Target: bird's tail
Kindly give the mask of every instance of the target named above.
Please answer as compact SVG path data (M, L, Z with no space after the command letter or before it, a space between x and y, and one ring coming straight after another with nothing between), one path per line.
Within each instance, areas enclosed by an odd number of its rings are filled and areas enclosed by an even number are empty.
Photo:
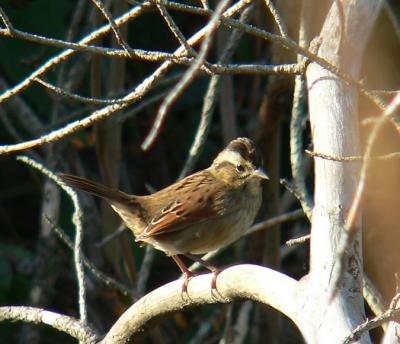
M117 204L129 200L130 196L123 192L110 188L106 186L84 178L68 174L60 173L58 175L64 183L71 187L79 189L94 195L105 199L111 203L115 203Z
M77 188L106 200L119 215L125 223L127 227L131 229L136 236L141 234L147 226L146 219L147 210L143 206L141 202L144 199L140 196L129 195L121 191L116 190L95 182L80 177L62 173L58 175L64 183L74 188Z

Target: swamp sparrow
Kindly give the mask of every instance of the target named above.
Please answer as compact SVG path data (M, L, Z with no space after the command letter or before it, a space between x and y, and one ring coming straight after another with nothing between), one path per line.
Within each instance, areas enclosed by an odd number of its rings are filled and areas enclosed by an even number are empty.
M164 252L173 258L185 276L183 291L187 290L188 281L193 275L186 267L178 255L183 255L198 262L214 273L213 289L216 289L216 278L219 270L194 255L209 252L226 246L239 238L244 231L248 229L253 222L261 204L262 196L261 179L268 179L267 175L260 169L261 159L252 141L246 138L237 138L229 143L227 147L217 156L210 167L193 174L153 194L144 196L129 195L125 193L80 177L64 174L59 175L66 184L85 191L105 199L119 215L128 227L134 234L137 241L147 243Z

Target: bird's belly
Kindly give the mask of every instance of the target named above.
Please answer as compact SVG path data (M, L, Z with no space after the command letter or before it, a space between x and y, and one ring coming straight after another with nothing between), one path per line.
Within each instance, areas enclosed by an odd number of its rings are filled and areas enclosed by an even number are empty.
M257 181L257 185L250 185L242 192L247 192L248 197L244 202L242 194L235 192L229 203L234 205L229 212L207 219L195 224L191 224L174 232L167 233L146 238L144 241L152 245L157 249L163 251L168 255L187 254L202 254L216 250L224 247L239 239L244 232L250 227L253 222L261 204L261 190Z
M222 216L218 219L214 218L197 224L181 230L150 238L149 242L158 249L163 251L169 255L184 254L188 253L197 254L201 254L225 247L238 239L245 230L247 230L252 223L255 216L254 212L244 211L238 211L235 215L226 216Z

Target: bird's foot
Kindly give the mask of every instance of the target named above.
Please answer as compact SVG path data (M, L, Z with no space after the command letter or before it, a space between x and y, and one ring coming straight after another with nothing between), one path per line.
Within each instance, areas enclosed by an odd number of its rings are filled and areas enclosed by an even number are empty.
M194 273L188 270L183 273L184 279L182 284L181 293L183 299L185 294L188 298L189 297L188 290L188 286L191 279L199 275L198 273Z

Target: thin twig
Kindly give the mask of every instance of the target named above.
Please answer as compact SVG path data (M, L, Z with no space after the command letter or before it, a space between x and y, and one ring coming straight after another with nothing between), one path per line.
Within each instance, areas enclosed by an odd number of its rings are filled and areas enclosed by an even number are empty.
M290 182L286 179L282 178L280 180L280 184L284 186L289 192L295 196L301 205L304 205L302 204L306 202L305 201L303 197L303 194L299 192L297 188Z
M301 237L293 239L291 239L285 242L285 245L290 247L295 245L302 244L310 240L311 236L311 234L308 234Z
M10 121L6 112L3 108L0 107L0 121L3 123L4 127L8 132L17 142L19 141L23 141L23 139L21 135L18 132L14 125Z
M157 102L163 98L167 93L168 92L167 90L160 93L141 101L137 106L131 108L124 113L119 116L118 119L118 123L122 123L131 118L138 113L149 106Z
M1 6L0 9L0 20L1 18L6 28L9 32L9 33L12 37L14 29L12 24L8 17L2 8Z
M172 53L145 50L141 49L130 49L130 54L123 49L109 48L86 44L82 43L82 40L77 43L67 41L60 39L50 38L26 32L16 29L13 30L12 36L7 29L0 29L0 35L42 44L75 51L84 52L88 52L108 57L133 58L151 61L155 62L170 59L190 63L190 61L184 55L176 55ZM104 35L103 31L100 35Z
M385 334L381 342L381 344L387 344L398 343L400 338L400 329L399 318L397 315L397 317L388 323L386 329ZM400 276L397 272L393 275L395 276L396 288L396 293L395 295L390 303L389 309L395 309L400 308Z
M88 2L85 0L79 0L76 5L73 11L73 16L71 20L70 24L68 27L68 31L66 36L66 40L68 41L72 41L75 37L77 34L79 29L79 25L85 13L85 6Z
M125 50L75 43L41 36L27 33L14 29L14 33L13 38L35 42L46 45L67 49L71 49L72 51L87 52L109 57L134 58L154 62L159 62L168 61L184 65L190 65L194 62L194 57L186 57L183 52L175 53L171 53L138 49L131 49L131 55L128 55ZM210 75L219 74L298 74L302 71L297 64L270 65L260 64L229 64L225 65L213 64L206 61L200 67L201 71ZM0 28L0 35L10 36L7 30ZM36 78L36 74L31 74L32 78ZM0 102L5 100L0 95ZM44 72L40 72L38 75L44 74Z
M86 118L70 123L61 129L55 130L36 139L34 139L17 144L11 145L0 145L0 154L2 154L25 149L32 148L41 144L54 142L79 130L87 127L98 121L108 117L114 112L122 110L128 106L129 102L126 103L110 105L94 112ZM164 64L154 72L151 76L147 78L132 92L125 97L124 100L134 101L141 98L156 81L163 76L163 75L169 68L171 64Z
M11 100L2 107L13 114L14 119L17 119L19 123L29 134L34 135L40 133L44 131L44 125L39 118L39 117L28 104L21 96L17 95ZM0 75L0 91L6 90L10 87L7 81Z
M271 13L278 27L278 29L280 33L283 37L287 38L289 37L288 34L286 26L279 12L272 1L270 0L264 0L266 6Z
M261 222L255 224L242 234L241 238L252 234L259 231L264 230L289 221L294 221L300 219L304 217L304 213L303 209L296 209L296 210L283 214L276 216ZM207 261L215 257L221 253L225 249L219 249L221 250L216 250L208 253L203 256L201 260ZM189 270L194 271L202 267L196 262L190 266Z
M106 275L102 272L83 254L82 259L84 264L91 272L95 278L96 278L106 286L115 289L125 296L129 296L133 299L137 298L136 297L136 291L129 289L111 277ZM74 245L65 232L61 227L55 224L54 221L45 215L45 218L49 223L58 236L66 245L72 252L74 249Z
M22 142L23 140L22 136L19 133L13 124L9 119L9 117L7 113L4 109L0 107L0 121L3 123L4 127L15 140L17 142ZM36 152L32 151L27 151L26 153L31 156L35 159L39 161L40 161L41 157Z
M113 113L125 108L128 104L114 104L96 111L84 119L69 124L63 128L59 129L35 139L18 144L0 146L0 154L31 148L42 144L56 141L81 129L89 126L95 122L107 117ZM143 97L153 86L172 66L172 62L166 61L154 72L149 76L130 93L123 98L132 102ZM68 57L73 52L67 51L50 60L38 70L32 74L20 84L0 95L0 102L16 94L29 86L33 79L45 72L54 65L59 63ZM245 0L242 0L237 3L225 11L225 16L233 15L247 5ZM144 5L136 11L131 10L127 14L122 16L116 21L119 26L125 23L129 18L140 14L144 7ZM188 41L191 45L197 43L204 35L207 30L206 26L193 35ZM86 42L97 38L100 34L108 31L110 26L105 26L105 30L99 29L80 42L86 43ZM184 48L180 47L174 52L177 53L183 52Z
M211 8L209 6L208 0L200 0L202 4L203 8L207 9Z
M381 315L373 318L374 319L367 320L362 324L356 327L346 338L341 341L341 344L349 344L355 341L359 340L364 333L369 331L380 326L385 323L396 318L400 313L400 308L398 307L396 308L390 308ZM400 297L399 294L396 294L395 297Z
M138 276L137 289L137 297L141 297L145 295L146 290L146 286L150 273L151 267L153 263L155 255L155 250L151 245L147 245L146 248L144 257L140 269Z
M375 316L379 316L385 312L385 307L386 309L384 298L380 292L364 271L363 282L363 295L368 305L372 311L375 315Z
M157 0L152 0L153 3L155 3L161 15L164 19L173 35L176 37L180 44L181 45L186 48L186 53L194 57L198 57L196 52L187 41L183 34L177 25L168 12L163 4L163 1Z
M219 312L217 311L210 315L207 319L202 320L199 324L196 332L192 337L188 343L189 344L202 344L207 342L207 338L210 331L212 330L216 323L218 323L218 319L220 316Z
M115 35L118 42L128 54L130 57L134 57L135 55L132 51L132 50L128 44L124 39L112 15L100 0L92 0L92 1L101 12L110 24L111 28Z
M400 282L399 273L395 273L396 287L396 294L391 301L389 307L390 309L394 309L398 307L399 306L400 296Z
M72 221L76 230L74 248L74 260L78 283L79 305L80 318L83 323L87 323L86 295L84 271L82 259L81 243L83 236L82 221L81 223L82 213L79 200L75 191L70 187L64 184L61 179L48 169L41 164L26 156L18 156L17 159L38 170L52 180L64 190L68 194L72 201L74 206L74 212L72 217Z
M304 171L303 139L304 123L305 123L304 119L306 116L303 105L306 87L304 77L303 75L297 75L295 78L295 83L293 95L293 100L290 125L290 158L292 175L295 189L302 196L299 199L301 205L310 222L312 218L313 201L306 185ZM303 47L307 46L309 42L308 39L307 25L309 24L309 1L303 0L301 6L301 13L299 35L299 45ZM303 64L306 59L302 56L298 54L297 59L298 64Z
M383 110L383 101L377 95L372 92L368 91L362 83L353 79L339 70L324 59L299 46L293 41L287 38L269 33L253 26L244 24L234 19L228 18L237 11L248 5L248 1L242 0L230 8L221 19L224 25L232 26L248 33L267 40L271 40L285 47L289 48L313 61L317 63L334 74L340 77L351 85L356 86L361 92L375 103L379 107ZM50 60L44 65L33 73L19 84L1 95L0 96L0 103L29 86L32 82L33 78L39 76L49 69L55 64L59 63L66 59L72 52L68 50ZM209 16L213 14L212 10L197 7L184 5L172 2L165 1L164 4L166 7ZM117 25L121 25L132 18L130 16L137 16L144 10L148 9L152 5L148 2L146 2L127 13L115 21ZM95 39L98 35L106 33L110 30L110 24L97 30L79 42L81 44L85 44ZM0 34L8 35L8 30L0 30ZM138 12L132 13L135 9ZM396 130L400 130L396 125Z
M304 166L303 146L302 148L303 136L302 134L304 129L303 123L304 111L302 110L302 106L305 87L305 82L302 76L298 75L295 79L295 85L291 118L290 125L290 157L293 181L297 193L302 195L299 200L309 220L311 220L312 216L313 203L310 194L307 189L305 181L303 164Z
M210 127L213 113L216 103L221 80L220 76L213 76L211 79L206 92L203 103L200 122L186 161L179 176L180 180L190 173L197 161L199 157L207 137L208 131ZM218 62L223 63L231 58L243 34L238 30L233 30L224 49ZM239 20L242 22L246 22L250 15L253 6L245 9L242 13Z
M322 153L309 151L310 150L305 150L306 153L312 157L320 158L332 161L343 162L363 161L367 160L365 156L355 156L337 157L330 155ZM368 159L373 160L388 160L400 158L400 152L395 152L386 154L382 155L376 156L372 156Z
M230 0L221 0L206 27L204 36L200 51L195 61L183 76L179 83L174 87L162 103L156 116L156 118L151 130L140 147L144 150L148 150L151 145L153 144L159 133L163 124L170 107L194 78L197 71L203 63L211 43L211 39L214 32L218 27L220 18L223 12L229 4Z
M111 241L115 239L123 233L128 230L128 229L125 224L122 223L115 231L108 235L103 238L97 243L94 245L98 248L101 248Z
M284 214L278 215L264 221L258 223L254 225L246 231L244 233L241 237L245 236L250 235L258 231L267 229L286 222L291 221L295 221L304 217L305 215L303 209L298 209L291 211Z
M232 344L239 344L246 343L246 339L251 323L250 318L251 320L251 314L254 307L254 302L250 301L246 301L242 303L242 304L238 312L237 320L234 326L234 331L235 335Z
M244 24L235 19L230 18L225 15L221 18L222 24L238 29L267 41L272 41L284 47L292 50L296 53L301 55L318 64L335 75L339 77L349 84L356 87L361 92L369 99L375 103L380 109L384 110L384 103L382 99L365 88L365 86L361 81L355 80L345 73L344 73L325 59L312 52L307 49L300 46L291 39L267 32L267 31L257 28L251 25ZM201 15L205 15L209 16L213 11L206 9L190 6L188 6L165 0L164 0L164 4L167 8L171 8Z
M36 77L39 77L50 69L64 61L76 52L73 50L67 50L50 59L18 84L0 95L0 103L1 103L19 93L31 85ZM152 6L147 2L142 5L133 8L115 21L118 26L122 25L138 16L148 8ZM100 27L79 41L78 44L84 45L93 41L99 37L104 35L109 32L111 28L109 24ZM4 30L0 30L0 34L4 34ZM14 34L18 34L18 30L14 30Z
M79 101L83 103L94 104L98 104L102 105L107 104L116 104L128 102L122 98L116 99L102 99L98 98L86 97L75 94L53 85L39 78L35 78L35 81L52 91L62 96L70 99Z
M163 0L151 0L155 3L162 17L163 17L172 33L177 39L181 45L186 49L186 54L191 56L196 59L198 56L197 52L194 49L189 43L167 10L163 3ZM215 70L211 70L209 66L213 66L204 59L204 63L200 67L203 71L212 75Z

